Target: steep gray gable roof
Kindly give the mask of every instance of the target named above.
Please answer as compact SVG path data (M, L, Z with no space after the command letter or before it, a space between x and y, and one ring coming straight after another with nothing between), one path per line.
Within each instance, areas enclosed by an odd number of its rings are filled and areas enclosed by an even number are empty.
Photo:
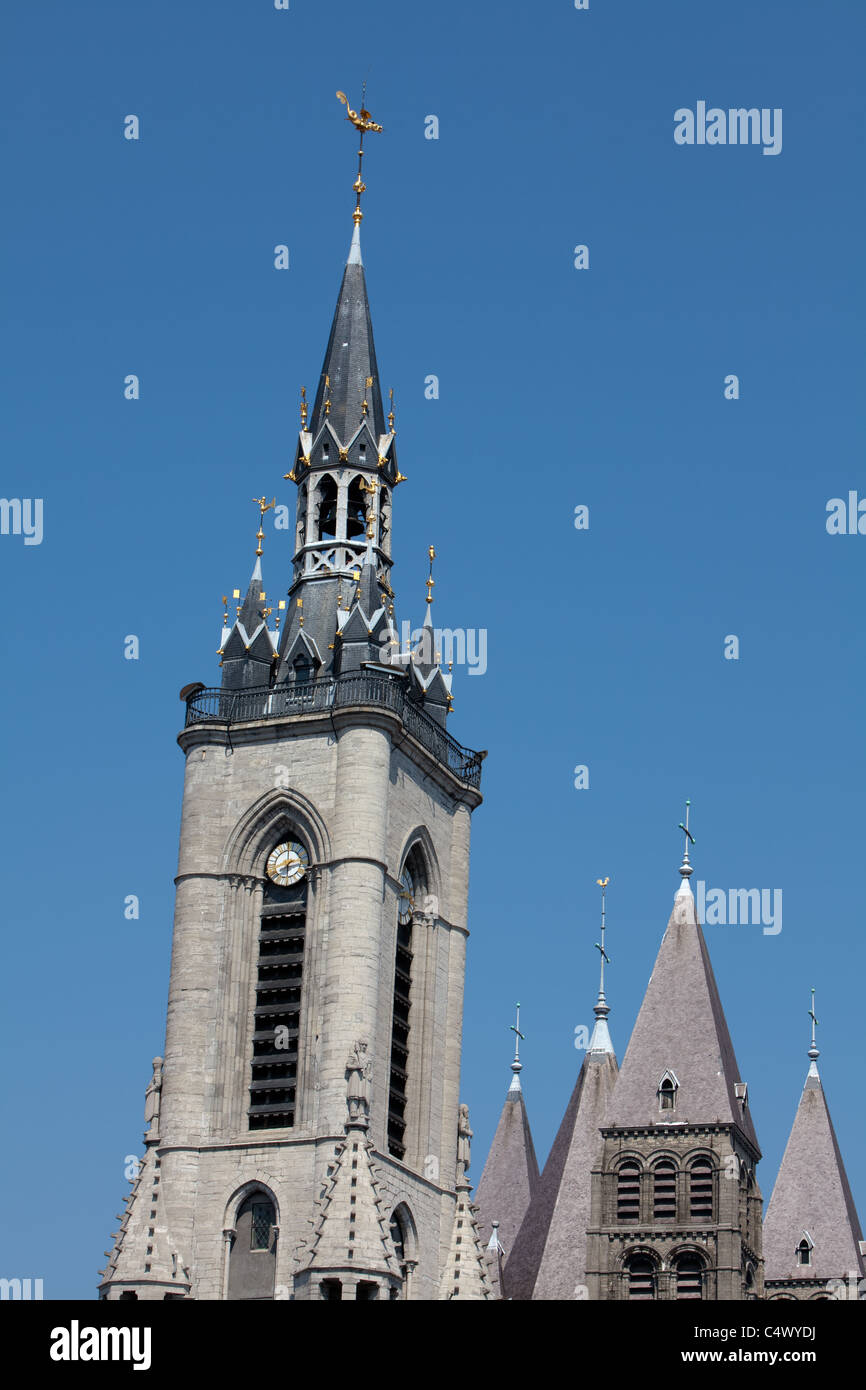
M482 1246L488 1246L494 1220L499 1223L499 1238L503 1247L506 1266L510 1251L539 1179L539 1171L522 1090L513 1083L508 1093L475 1196Z
M763 1240L766 1280L846 1278L853 1270L862 1278L866 1269L859 1248L862 1231L818 1071L813 1063L806 1081L765 1218ZM806 1232L813 1243L811 1266L798 1266L795 1250Z
M697 920L694 899L686 880L678 892L619 1075L608 1122L617 1127L646 1127L659 1124L667 1115L659 1110L657 1088L666 1071L674 1072L679 1083L675 1112L668 1118L683 1124L734 1124L759 1155L758 1143L748 1106L743 1106L735 1094L735 1085L741 1078L704 937Z
M586 1054L575 1086L534 1195L506 1261L505 1278L507 1297L519 1300L572 1300L585 1280L587 1230L590 1224L592 1170L599 1158L602 1143L600 1132L617 1075L617 1061L611 1051Z

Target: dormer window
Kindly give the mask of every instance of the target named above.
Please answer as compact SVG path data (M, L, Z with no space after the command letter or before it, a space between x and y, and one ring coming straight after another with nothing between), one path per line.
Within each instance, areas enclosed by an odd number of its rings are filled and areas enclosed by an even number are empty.
M294 677L296 686L309 683L312 678L312 664L306 657L299 655L293 662Z
M659 1100L659 1110L664 1113L673 1112L676 1107L676 1096L679 1086L677 1079L671 1071L666 1071L659 1084L657 1093Z

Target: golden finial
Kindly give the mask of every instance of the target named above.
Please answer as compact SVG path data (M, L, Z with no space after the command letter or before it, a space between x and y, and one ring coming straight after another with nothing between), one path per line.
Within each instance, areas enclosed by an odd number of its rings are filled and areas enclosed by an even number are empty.
M360 585L361 573L360 568L353 569L353 578L357 585L356 596L356 600L360 600L361 596L361 589Z
M327 418L329 415L331 406L330 391L330 377L327 373L325 376L326 398L324 404L325 414Z
M433 601L432 592L435 582L433 579L433 564L436 554L434 546L430 545L428 549L428 554L430 565L429 572L429 576L426 582L427 590L426 602L429 606Z
M356 205L353 214L353 222L358 228L363 217L361 210L361 198L366 189L362 176L363 144L364 134L369 131L381 134L383 127L372 120L371 114L363 105L366 89L366 81L362 94L362 103L360 111L356 111L351 108L345 94L339 90L336 94L338 99L347 107L347 118L359 132L358 171L353 187L356 195Z
M370 503L367 512L367 525L366 532L368 539L373 540L375 532L374 518L375 516L375 496L378 485L378 480L373 477L369 482L362 480L359 486L360 490L368 493L370 497Z
M366 398L366 393L371 387L373 383L373 376L369 376L365 378L365 396L362 402L362 414L366 417L369 408L367 399Z
M305 387L301 386L301 426L302 430L306 430L308 410Z
M303 598L299 597L296 601L299 612L299 625L302 629L304 624L303 607Z
M278 604L278 610L279 610L275 619L275 627L277 632L279 632L281 616L281 614L286 608L285 600L280 600Z
M393 435L396 433L394 421L395 421L394 407L394 391L391 387L389 391L390 408L388 416L388 420L390 431Z
M263 519L266 512L276 506L275 497L269 504L266 500L266 498L263 494L262 498L252 498L253 502L260 508L260 522L259 529L257 533L257 543L256 556L259 557L263 554L262 541L264 537L263 526Z

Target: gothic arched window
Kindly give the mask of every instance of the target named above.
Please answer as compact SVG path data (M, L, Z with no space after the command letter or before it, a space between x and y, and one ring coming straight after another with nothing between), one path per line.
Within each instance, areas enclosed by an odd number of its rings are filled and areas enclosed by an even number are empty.
M628 1280L628 1299L632 1301L646 1301L655 1299L656 1295L655 1286L655 1267L651 1257L643 1254L633 1254L627 1258L625 1264Z
M676 1299L701 1299L703 1295L703 1281L704 1265L699 1255L690 1252L679 1255L675 1260L676 1280Z
M318 502L316 519L317 525L317 540L321 541L327 538L336 536L337 509L337 484L330 475L325 475L318 486L316 495Z
M711 1161L707 1158L699 1158L692 1165L689 1171L689 1199L691 1220L709 1223L713 1221L714 1200L713 1195L713 1171Z
M617 1171L617 1219L623 1221L638 1222L640 1213L640 1168L636 1161L625 1161Z
M347 499L347 514L346 539L352 539L365 534L366 528L366 502L365 493L361 486L362 479L357 477L349 484Z
M668 1220L676 1218L676 1190L677 1172L675 1164L667 1159L657 1163L653 1170L653 1214L655 1219Z
M301 994L305 941L309 852L292 832L286 832L268 855L260 926L249 1116L249 1129L292 1127L295 1119Z
M276 1226L277 1216L275 1204L267 1192L257 1188L248 1194L238 1208L229 1259L228 1298L232 1300L272 1299L274 1295L276 1256Z
M400 880L397 914L388 1110L388 1149L396 1158L403 1159L406 1151L405 1139L409 1068L409 1050L413 947L413 920L418 896L426 891L426 870L420 851L415 846L408 856Z
M812 1247L809 1241L804 1237L799 1243L797 1247L797 1263L801 1266L810 1266L812 1261L811 1256Z
M673 1112L676 1107L676 1096L678 1088L678 1081L671 1071L666 1071L658 1086L659 1110L663 1112Z

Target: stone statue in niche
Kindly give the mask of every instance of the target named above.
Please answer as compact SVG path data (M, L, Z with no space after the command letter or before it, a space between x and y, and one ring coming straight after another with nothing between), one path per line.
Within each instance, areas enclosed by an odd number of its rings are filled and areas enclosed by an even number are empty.
M370 1083L372 1076L372 1062L367 1054L367 1040L359 1039L354 1043L352 1052L346 1062L347 1080L347 1101L349 1117L349 1123L366 1127L370 1108Z

